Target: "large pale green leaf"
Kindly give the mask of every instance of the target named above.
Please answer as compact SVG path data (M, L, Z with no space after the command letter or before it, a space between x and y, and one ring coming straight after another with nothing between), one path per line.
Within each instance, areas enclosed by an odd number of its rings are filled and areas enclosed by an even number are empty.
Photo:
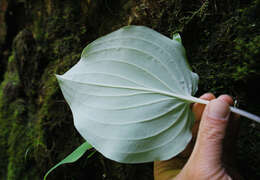
M87 46L84 50L78 63L62 76L57 75L63 94L69 105L73 114L75 126L81 135L94 147L105 156L118 162L131 163L147 162L157 160L166 160L178 154L184 149L191 139L191 128L193 121L193 115L190 109L190 103L194 101L192 96L197 91L198 76L190 70L189 66L186 60L185 51L181 43L180 37L176 36L178 40L168 38L147 27L137 26L127 26L98 39Z

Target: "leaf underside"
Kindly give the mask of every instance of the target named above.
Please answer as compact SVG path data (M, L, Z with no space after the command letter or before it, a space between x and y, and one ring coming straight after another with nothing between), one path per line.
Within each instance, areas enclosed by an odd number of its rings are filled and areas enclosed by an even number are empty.
M148 162L156 160L166 160L180 153L186 146L191 138L191 128L193 121L193 115L190 109L190 103L189 98L197 91L198 76L190 70L189 66L186 60L185 50L182 45L180 40L170 39L149 28L141 26L127 26L98 39L87 46L84 50L78 63L62 76L57 76L64 96L72 111L75 126L81 135L95 148L105 156L116 161L126 163L135 163Z

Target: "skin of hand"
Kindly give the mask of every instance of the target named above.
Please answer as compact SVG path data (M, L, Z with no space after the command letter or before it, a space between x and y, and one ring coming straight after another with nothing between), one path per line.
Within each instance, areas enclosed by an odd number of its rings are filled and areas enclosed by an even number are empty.
M193 138L191 142L183 152L179 156L166 161L154 161L154 180L192 180L190 179L199 180L218 180L243 179L230 167L235 166L234 157L234 144L233 142L236 138L238 127L237 120L240 116L231 113L229 107L233 102L232 98L227 95L221 95L216 99L214 95L208 92L199 98L211 101L207 106L196 103L192 105L192 110L195 116L195 123L192 130ZM177 176L175 169L179 157L184 158L190 157L184 166Z

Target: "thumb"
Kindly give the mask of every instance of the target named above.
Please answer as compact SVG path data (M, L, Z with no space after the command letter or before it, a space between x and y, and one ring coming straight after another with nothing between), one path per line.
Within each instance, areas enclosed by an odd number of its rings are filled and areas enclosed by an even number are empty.
M206 158L207 163L211 164L213 165L217 163L219 165L221 163L222 147L222 142L224 138L228 121L230 114L229 104L227 103L231 102L232 104L232 99L230 98L231 97L227 98L229 96L224 97L224 98L220 96L218 99L215 99L209 102L204 111L202 117L199 129L198 136L195 147L195 149L202 157Z

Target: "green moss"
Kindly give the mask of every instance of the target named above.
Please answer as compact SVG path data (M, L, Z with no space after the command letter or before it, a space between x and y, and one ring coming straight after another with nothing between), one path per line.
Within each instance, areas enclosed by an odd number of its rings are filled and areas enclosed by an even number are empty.
M28 117L28 104L26 104L25 98L21 94L20 90L21 86L20 79L18 73L16 69L16 60L13 52L8 61L8 71L6 72L4 80L1 84L0 89L0 131L0 148L1 152L0 155L1 161L0 166L1 164L0 178L10 180L15 179L19 179L20 177L24 177L24 179L37 179L33 174L37 169L29 170L28 166L35 164L30 161L32 156L28 156L25 160L26 149L31 146L34 148L37 146L36 139L35 137L39 136L41 131L34 125L29 121L33 120ZM32 111L34 109L29 109Z
M234 55L242 61L242 62L237 65L234 70L232 74L232 77L237 81L241 80L242 81L247 81L249 76L253 76L258 74L257 70L258 71L260 67L259 63L256 63L258 58L260 57L260 37L259 35L249 39L241 38L234 39L235 45Z
M259 30L260 26L259 15L255 10L259 8L260 1L253 1L250 5L238 4L234 4L235 9L230 9L230 11L226 11L228 7L224 7L220 8L221 3L217 4L218 9L213 8L212 3L205 13L206 15L204 19L197 16L192 19L184 28L181 34L183 38L184 45L186 49L189 61L192 66L194 71L198 73L200 77L198 96L206 92L212 92L217 95L223 94L227 94L231 95L237 100L240 107L254 113L259 114L259 89L254 84L260 80L259 69L260 68L259 61L259 44L260 40L259 35ZM259 139L259 125L242 118L241 123L240 133L237 144L238 148L237 160L238 170L246 179L259 179L259 174L257 170L260 166L260 158L259 153L260 147L256 140ZM217 18L214 14L217 11L219 15ZM245 142L252 144L248 147Z
M62 95L54 74L62 74L75 64L80 58L81 51L85 47L87 43L93 40L102 34L107 33L114 26L113 22L117 22L117 27L121 23L125 23L118 16L118 14L112 15L108 13L109 9L102 6L103 1L86 2L78 1L33 1L27 0L25 4L26 11L29 15L26 29L20 31L14 40L13 45L13 53L9 58L8 65L3 82L0 87L0 167L0 179L41 179L50 167L62 159L84 141L74 128L72 118L71 112ZM86 166L86 161L83 161L81 167L74 167L72 171L64 170L53 174L48 178L63 179L67 179L80 174ZM66 173L67 172L75 172L74 175ZM87 174L80 178L85 179ZM98 33L95 29L99 29Z
M19 86L19 79L18 75L16 71L14 71L14 57L12 54L9 58L8 67L7 69L10 70L4 74L4 81L1 83L0 88L0 125L1 123L0 130L0 148L1 154L0 152L0 157L3 161L3 163L1 163L1 167L5 170L4 171L0 171L2 173L0 175L5 178L6 174L6 167L3 167L4 163L8 164L8 157L9 157L7 149L8 149L8 141L10 133L10 129L12 129L12 125L13 121L17 118L18 110L16 109L10 108L11 104L16 106L16 102L9 104L13 99L11 96L16 95L18 86Z

